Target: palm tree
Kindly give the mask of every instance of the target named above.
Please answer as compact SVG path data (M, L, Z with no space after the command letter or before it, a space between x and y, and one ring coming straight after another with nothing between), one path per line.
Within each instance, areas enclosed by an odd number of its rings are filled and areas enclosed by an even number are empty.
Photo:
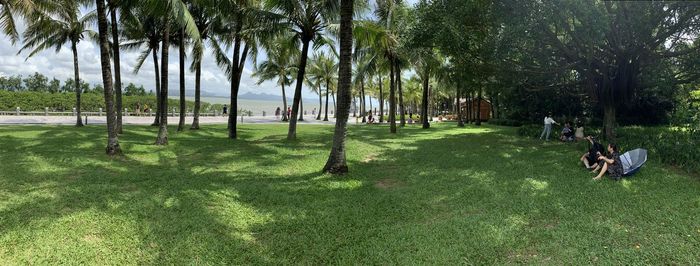
M194 19L195 24L199 32L202 43L207 43L209 47L213 50L212 52L217 59L217 62L225 62L225 64L230 65L216 38L215 38L221 29L221 15L218 8L212 0L190 0L190 11ZM200 44L199 46L193 46L192 53L194 58L190 69L195 72L195 88L193 117L193 121L190 130L196 130L200 128L199 122L201 107L201 77L202 69L201 65L203 58L205 46Z
M321 61L319 58L321 55L321 53L314 53L311 59L309 64L305 82L306 82L307 86L311 88L319 97L319 104L318 113L315 120L321 120L321 114L323 109L323 105L322 101L323 95L322 85L324 82L323 71L321 65Z
M95 37L96 33L89 29L89 25L95 21L95 13L88 13L81 17L78 1L70 0L61 0L61 8L54 9L50 15L42 12L36 12L34 20L29 26L23 34L24 39L24 45L19 52L28 49L32 49L28 58L46 49L55 48L59 52L65 44L69 42L73 56L74 76L76 84L80 84L79 66L77 46L79 42L88 37ZM83 126L81 115L81 89L76 86L76 126Z
M155 81L156 105L156 114L152 126L160 125L160 98L161 84L160 71L158 57L158 52L163 34L163 28L155 17L151 16L144 7L139 6L133 10L129 10L130 12L122 14L122 36L129 41L121 45L125 48L131 50L141 48L143 49L138 59L133 73L138 73L146 59L151 55L153 60Z
M97 9L98 31L102 74L104 93L105 103L107 114L107 122L108 140L106 150L107 155L118 155L122 153L121 149L119 145L118 136L115 123L115 110L113 96L113 87L109 51L108 28L108 24L105 12L106 10L104 0L95 0Z
M340 15L341 19L340 32L340 59L338 75L338 98L339 112L336 113L337 117L334 133L333 142L330 154L323 171L335 174L348 173L345 151L345 141L347 130L347 121L349 116L349 112L351 96L352 70L353 21L352 19L353 13L353 0L341 0L341 6Z
M301 1L279 0L266 0L266 6L278 14L283 21L288 27L302 43L302 47L299 60L295 91L287 138L290 140L296 139L296 130L297 118L306 68L310 44L313 40L316 47L325 44L322 34L327 27L329 22L334 19L339 11L339 1L334 0Z
M315 60L312 62L315 73L325 85L325 94L326 98L325 103L325 112L324 116L323 121L329 121L328 115L329 107L328 109L330 95L333 90L332 85L337 79L338 69L339 65L335 60L335 56L330 55L326 53L320 52L314 56Z
M9 37L12 45L14 45L19 39L19 33L16 26L15 15L23 15L29 22L33 22L32 19L26 16L31 16L37 11L49 11L61 6L50 0L0 0L0 31Z
M110 13L112 40L112 49L114 69L114 74L115 82L114 86L115 90L115 97L116 102L115 106L117 114L116 123L117 131L119 134L123 134L122 123L122 85L121 78L120 55L120 47L119 30L117 16L117 10L119 6L118 0L108 0L107 3L109 7Z
M264 45L267 56L268 59L255 66L255 71L253 76L258 77L258 85L268 80L277 79L277 84L281 87L282 93L283 106L286 111L287 102L285 86L291 85L293 81L292 77L292 71L296 70L296 66L292 63L296 56L299 56L295 53L297 50L289 44L293 44L292 39L282 36L272 39L269 43ZM288 121L287 112L285 111L282 115L282 121Z

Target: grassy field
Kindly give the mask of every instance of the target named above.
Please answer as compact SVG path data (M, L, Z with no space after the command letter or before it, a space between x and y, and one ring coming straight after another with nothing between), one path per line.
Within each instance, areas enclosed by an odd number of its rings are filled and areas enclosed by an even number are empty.
M350 174L338 177L318 173L328 155L332 126L301 126L297 142L285 142L285 125L243 125L241 131L242 140L226 140L225 126L206 126L201 131L172 134L169 147L154 147L156 127L127 127L120 140L127 156L113 159L104 155L105 133L104 127L18 126L0 127L0 264L358 264L506 264L513 263L562 264L615 263L634 264L700 264L700 180L660 166L653 157L637 176L621 181L591 181L591 175L576 163L586 144L545 143L516 137L512 127L456 128L454 124L443 124L427 131L411 126L392 137L385 126L351 126L348 147Z

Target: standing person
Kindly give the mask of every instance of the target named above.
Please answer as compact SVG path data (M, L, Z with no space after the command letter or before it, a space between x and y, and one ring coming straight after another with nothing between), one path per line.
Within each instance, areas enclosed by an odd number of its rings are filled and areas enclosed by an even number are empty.
M291 106L288 106L287 112L287 116L290 117L291 117L291 111L292 113Z
M138 101L135 108L136 114L136 116L140 116L141 112L141 106L139 102Z
M223 113L222 113L224 116L228 114L228 108L226 104L224 104L223 107Z
M316 113L316 109L315 107L312 111L312 115L314 115L314 117Z
M598 159L602 163L591 173L595 173L600 170L599 174L592 179L597 180L601 179L603 175L607 172L611 178L615 180L619 180L622 176L623 172L623 167L621 163L617 145L613 143L610 143L607 148L609 156L607 157L599 154Z
M552 124L558 124L557 122L553 120L552 115L550 112L549 114L545 116L544 121L544 128L541 134L540 139L541 140L546 136L546 141L549 141L550 136L552 127Z
M279 107L277 107L275 111L276 120L277 119L279 120L281 113L281 108Z

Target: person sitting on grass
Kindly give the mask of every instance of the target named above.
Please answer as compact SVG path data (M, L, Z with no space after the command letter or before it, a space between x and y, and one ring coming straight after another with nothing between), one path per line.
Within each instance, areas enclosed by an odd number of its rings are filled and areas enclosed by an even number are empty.
M598 159L599 154L603 152L603 147L595 138L591 136L587 136L586 138L591 144L589 148L588 152L584 153L580 159L583 162L586 169L593 169L598 167Z
M594 173L600 171L597 176L592 179L596 180L601 179L603 175L607 172L609 176L615 180L619 180L623 173L623 167L621 163L617 145L613 143L610 143L607 148L609 155L608 157L603 156L599 155L598 159L601 163L591 172Z
M574 132L572 127L571 127L569 122L566 122L564 126L561 133L560 138L560 140L564 142L569 141L573 141Z

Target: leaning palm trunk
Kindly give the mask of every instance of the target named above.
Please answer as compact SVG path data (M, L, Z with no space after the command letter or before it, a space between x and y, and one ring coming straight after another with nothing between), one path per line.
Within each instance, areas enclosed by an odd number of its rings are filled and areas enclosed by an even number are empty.
M98 21L99 40L101 65L106 110L107 114L107 124L108 140L106 150L107 155L117 155L121 154L121 150L118 139L118 135L116 131L115 110L113 96L113 89L111 67L110 63L109 44L107 32L108 32L108 28L105 10L105 5L104 0L96 0L96 4Z
M184 39L185 37L184 28L180 30L179 51L179 63L180 71L179 75L180 79L179 102L180 108L179 117L179 121L177 131L180 132L184 130L185 124L186 107L185 90L185 44Z
M79 73L79 67L77 49L76 42L72 42L71 45L73 56L74 69L75 81L76 87L75 85L76 97L76 113L77 117L76 126L82 128L83 124L81 117L81 91Z
M296 129L297 121L296 117L299 107L299 103L301 96L302 89L305 73L308 56L308 52L310 44L311 38L305 36L302 41L303 43L302 50L297 77L297 83L295 88L295 92L293 102L292 113L290 119L288 134L288 140L292 140L296 139Z
M160 123L160 105L161 103L160 98L161 88L160 73L157 53L158 49L154 48L152 52L153 52L154 69L155 77L156 103L155 110L156 108L156 113L154 121L152 125L153 126L158 126Z
M337 108L336 101L335 92L333 92L331 93L331 97L333 100L333 108L334 106L333 112L333 116L335 119L337 112Z
M200 98L201 92L201 57L195 61L195 98L193 114L193 120L192 124L190 128L192 130L199 130L199 121L201 105L201 96Z
M122 112L123 108L122 101L122 88L120 64L120 55L119 34L117 18L116 13L116 7L112 4L111 12L110 10L113 45L112 44L114 61L114 77L115 81L114 85L116 101L115 107L116 109L116 125L118 134L123 134L122 123ZM109 2L113 4L113 0Z
M345 141L347 130L347 122L349 114L351 91L351 76L352 24L353 0L341 0L341 14L340 37L340 53L338 89L338 106L336 124L334 132L333 143L329 157L323 171L335 174L339 174L348 172L345 153Z
M166 15L164 20L164 29L162 45L161 68L161 83L160 106L160 122L158 135L155 144L158 145L168 145L168 132L167 128L168 124L168 111L167 113L168 105L168 76L169 42L169 34L170 30L169 19Z

